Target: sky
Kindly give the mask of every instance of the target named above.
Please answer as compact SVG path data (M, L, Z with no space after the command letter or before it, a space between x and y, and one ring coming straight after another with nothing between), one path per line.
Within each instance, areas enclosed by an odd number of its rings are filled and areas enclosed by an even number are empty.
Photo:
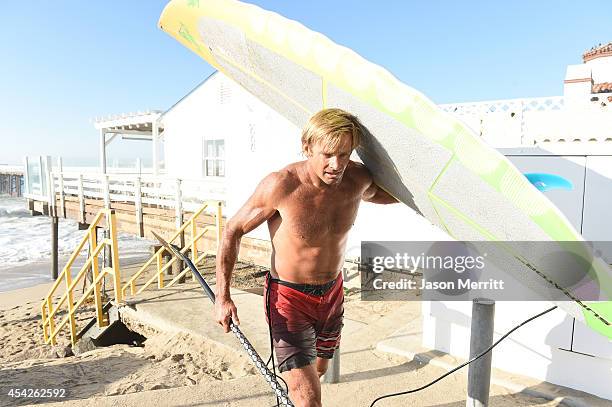
M161 0L39 1L32 2L3 2L3 23L0 28L0 164L21 164L25 155L61 156L65 166L97 165L99 135L92 122L95 117L154 109L165 111L213 72L212 67L158 28L156 24L166 2ZM371 1L307 1L251 0L254 4L298 21L384 67L405 83L419 90L437 103L446 103L562 95L566 65L582 63L582 52L598 44L612 41L612 27L603 16L612 15L612 0L586 0L579 3L567 0L463 1L438 0L434 1L391 0ZM149 142L119 140L110 145L107 162L132 163L139 156L145 164L150 163L151 151Z

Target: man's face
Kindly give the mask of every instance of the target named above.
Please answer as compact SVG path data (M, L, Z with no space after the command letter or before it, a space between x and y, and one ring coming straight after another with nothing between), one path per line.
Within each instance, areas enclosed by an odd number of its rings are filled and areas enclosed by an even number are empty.
M308 160L309 164L319 178L327 185L336 185L341 182L344 172L349 162L350 155L352 151L352 137L348 134L342 134L342 140L334 151L330 151L327 146L321 145L319 142L308 147Z

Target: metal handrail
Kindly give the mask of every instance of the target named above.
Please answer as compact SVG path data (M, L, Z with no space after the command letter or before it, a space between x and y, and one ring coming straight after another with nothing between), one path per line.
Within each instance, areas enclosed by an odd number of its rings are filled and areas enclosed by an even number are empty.
M75 315L76 311L87 299L93 292L98 324L101 327L106 326L103 316L103 307L100 289L100 282L108 274L113 275L113 285L115 296L115 300L117 304L122 302L121 277L119 263L116 220L114 209L101 209L95 217L84 236L70 257L67 263L49 291L41 305L42 324L44 341L55 346L57 335L66 324L70 323L71 343L75 344L77 340L76 323ZM91 285L75 303L73 295L74 288L87 273L91 267L93 275L93 281ZM84 264L73 279L71 269L74 262L87 242L89 242L89 253ZM111 247L112 267L100 271L98 256L105 246ZM96 227L100 226L104 216L110 237L97 242ZM66 302L68 303L68 313L56 327L55 317L57 313ZM66 289L56 305L53 301L55 293L63 280L66 285Z
M122 303L129 287L131 295L138 295L156 280L158 281L158 288L169 287L176 283L189 271L188 267L184 269L166 285L164 279L164 273L176 260L173 256L167 264L163 265L162 257L165 249L161 248L154 253L151 258L122 286L119 263L117 233L115 211L111 209L101 209L94 218L87 231L71 255L67 263L50 289L41 305L43 335L45 343L55 345L57 341L57 336L63 327L69 323L72 344L76 344L77 338L75 313L93 293L94 298L98 327L108 326L108 322L104 317L101 290L101 283L106 275L113 275L113 287L116 305ZM196 264L200 262L208 255L214 253L209 251L198 254L197 243L209 231L216 230L217 245L221 240L222 222L222 201L210 201L205 204L190 217L173 235L170 241L174 240L189 228L191 232L191 240L184 245L183 253L191 249L192 261ZM208 225L198 231L197 219L207 207L216 205L215 222L215 227ZM91 268L93 275L93 281L78 300L74 301L73 290ZM153 260L157 260L157 270L151 278L136 292L136 281L150 264ZM77 274L73 278L71 271L73 264L87 243L89 243L89 253L85 262ZM100 270L98 257L106 245L111 247L112 267L105 267ZM109 238L98 241L95 228L100 226L104 219L110 234ZM58 313L67 302L68 314L56 325L55 318ZM56 303L54 301L55 293L64 281L66 290Z
M216 239L218 244L221 238L222 210L222 202L218 201L209 201L200 207L167 241L172 242L177 238L189 227L191 228L191 240L186 243L183 249L183 253L190 249L192 261L196 264L212 252L205 252L198 256L197 242L203 237L205 233L212 230L216 230ZM123 296L127 295L128 288L132 296L140 294L156 280L158 288L170 287L178 281L189 271L188 267L185 268L166 285L164 278L164 272L178 260L174 256L164 265L162 260L165 249L161 246L139 269L125 284L122 288ZM206 208L213 205L216 206L215 221L215 226L205 226L198 234L198 229L196 221ZM136 291L136 282L144 273L154 260L156 260L156 270L150 278Z

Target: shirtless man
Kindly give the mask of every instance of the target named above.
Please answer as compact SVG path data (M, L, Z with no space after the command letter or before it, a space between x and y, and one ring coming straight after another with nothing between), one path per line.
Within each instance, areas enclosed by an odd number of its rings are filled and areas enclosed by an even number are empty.
M324 374L338 344L343 323L343 286L341 273L348 233L355 220L361 200L384 204L398 201L376 185L366 167L349 159L352 151L358 146L363 127L356 117L339 109L325 109L311 117L302 134L302 147L307 159L290 165L265 177L242 208L227 222L217 254L215 319L229 333L229 321L239 324L236 307L230 296L231 274L237 258L241 237L267 220L272 246L271 270L266 282L266 308L268 299L272 334L279 369L288 385L290 396L295 406L321 407L321 390L319 378Z

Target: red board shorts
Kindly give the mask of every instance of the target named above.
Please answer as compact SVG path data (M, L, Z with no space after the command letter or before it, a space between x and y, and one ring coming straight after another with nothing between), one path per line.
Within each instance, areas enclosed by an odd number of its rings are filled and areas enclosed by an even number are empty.
M279 371L282 372L309 365L315 361L316 357L331 359L340 342L341 330L343 326L344 301L342 277L341 273L336 279L321 285L297 284L276 279L268 275L263 292L268 294L268 284L269 288L271 330ZM267 296L264 294L264 303L267 307Z

